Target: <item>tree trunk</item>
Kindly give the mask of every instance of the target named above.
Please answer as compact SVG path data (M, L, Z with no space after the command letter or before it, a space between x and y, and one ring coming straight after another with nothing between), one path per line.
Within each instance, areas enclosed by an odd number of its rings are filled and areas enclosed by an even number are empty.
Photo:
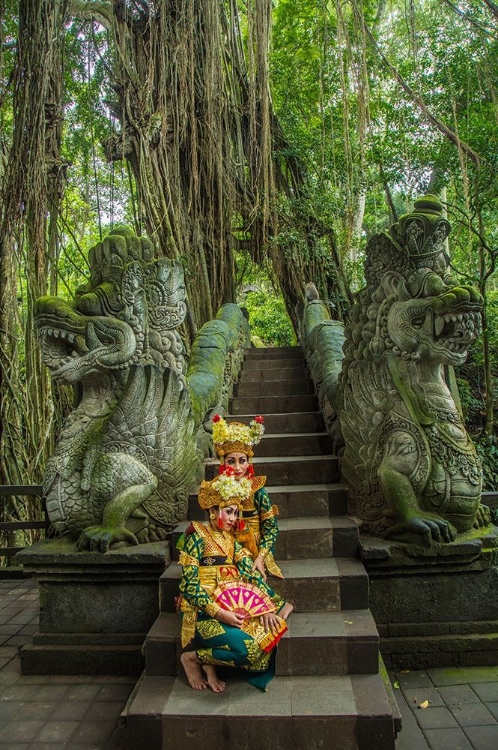
M48 264L46 249L46 230L47 216L56 213L61 193L60 144L62 95L61 68L65 4L64 0L21 0L19 6L19 29L13 87L14 126L12 143L2 188L2 203L0 212L0 484L40 482L44 459L50 448L50 427L53 410L49 378L40 356L33 324L33 309L35 298L46 292ZM20 267L26 268L26 285L21 288L18 273ZM25 295L25 314L22 320L19 314L19 297Z

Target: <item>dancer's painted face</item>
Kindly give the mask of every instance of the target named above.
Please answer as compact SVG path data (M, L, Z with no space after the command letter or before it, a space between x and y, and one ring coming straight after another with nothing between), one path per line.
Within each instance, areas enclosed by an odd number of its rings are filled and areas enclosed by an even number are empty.
M234 475L237 480L239 480L244 477L247 471L248 467L248 458L246 454L238 452L233 453L229 453L226 457L225 461L226 465L231 467L234 471Z
M233 529L238 518L238 505L231 505L222 508L214 509L217 516L215 523L217 527L223 529L221 530L229 531Z

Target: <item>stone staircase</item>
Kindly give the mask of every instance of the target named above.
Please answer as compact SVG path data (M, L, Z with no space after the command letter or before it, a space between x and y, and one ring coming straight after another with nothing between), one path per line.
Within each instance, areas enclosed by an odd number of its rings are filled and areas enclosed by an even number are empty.
M257 449L256 472L267 476L268 495L279 508L279 536L274 555L286 578L269 583L296 606L288 630L278 646L277 675L263 694L244 681L231 679L224 694L191 690L183 676L179 660L180 619L173 607L182 568L174 562L160 579L160 613L144 644L146 668L122 716L127 723L129 750L171 750L184 747L194 750L316 750L330 747L339 750L394 750L395 731L398 727L395 704L385 676L379 673L378 632L368 607L368 577L357 555L358 527L347 515L347 492L340 483L339 459L331 454L331 439L326 433L300 349L248 349L239 382L230 403L230 415L247 423L257 414L264 414L266 433ZM191 497L189 519L204 519L194 496ZM206 478L216 476L218 463L207 462ZM174 531L172 547L186 526L187 521Z

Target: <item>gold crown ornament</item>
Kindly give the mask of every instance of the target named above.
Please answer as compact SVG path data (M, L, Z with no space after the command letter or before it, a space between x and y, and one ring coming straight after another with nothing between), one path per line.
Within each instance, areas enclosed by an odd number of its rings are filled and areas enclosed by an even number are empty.
M262 416L256 416L248 425L238 422L227 423L219 414L213 417L213 427L212 431L214 447L219 458L223 462L225 456L231 453L244 453L251 459L254 455L253 447L259 443L264 433L264 420Z
M240 509L242 503L250 497L252 492L252 484L250 480L243 478L237 481L232 475L223 474L210 481L202 481L199 491L198 498L199 505L202 509L207 510L215 506L222 508L231 505L236 505Z

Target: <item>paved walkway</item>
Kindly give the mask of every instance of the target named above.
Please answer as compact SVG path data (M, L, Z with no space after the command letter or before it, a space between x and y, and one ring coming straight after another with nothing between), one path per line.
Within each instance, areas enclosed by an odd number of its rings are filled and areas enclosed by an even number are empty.
M119 716L135 683L134 679L112 676L21 676L18 646L26 643L37 627L39 605L37 583L31 579L0 580L0 750L126 750L125 733L118 723Z
M134 679L109 676L21 676L17 649L37 630L38 608L38 594L36 581L29 579L0 580L0 750L126 750L125 732L119 725L119 716L134 685ZM498 750L498 666L439 669L393 674L392 678L403 719L403 729L396 744L398 750Z

